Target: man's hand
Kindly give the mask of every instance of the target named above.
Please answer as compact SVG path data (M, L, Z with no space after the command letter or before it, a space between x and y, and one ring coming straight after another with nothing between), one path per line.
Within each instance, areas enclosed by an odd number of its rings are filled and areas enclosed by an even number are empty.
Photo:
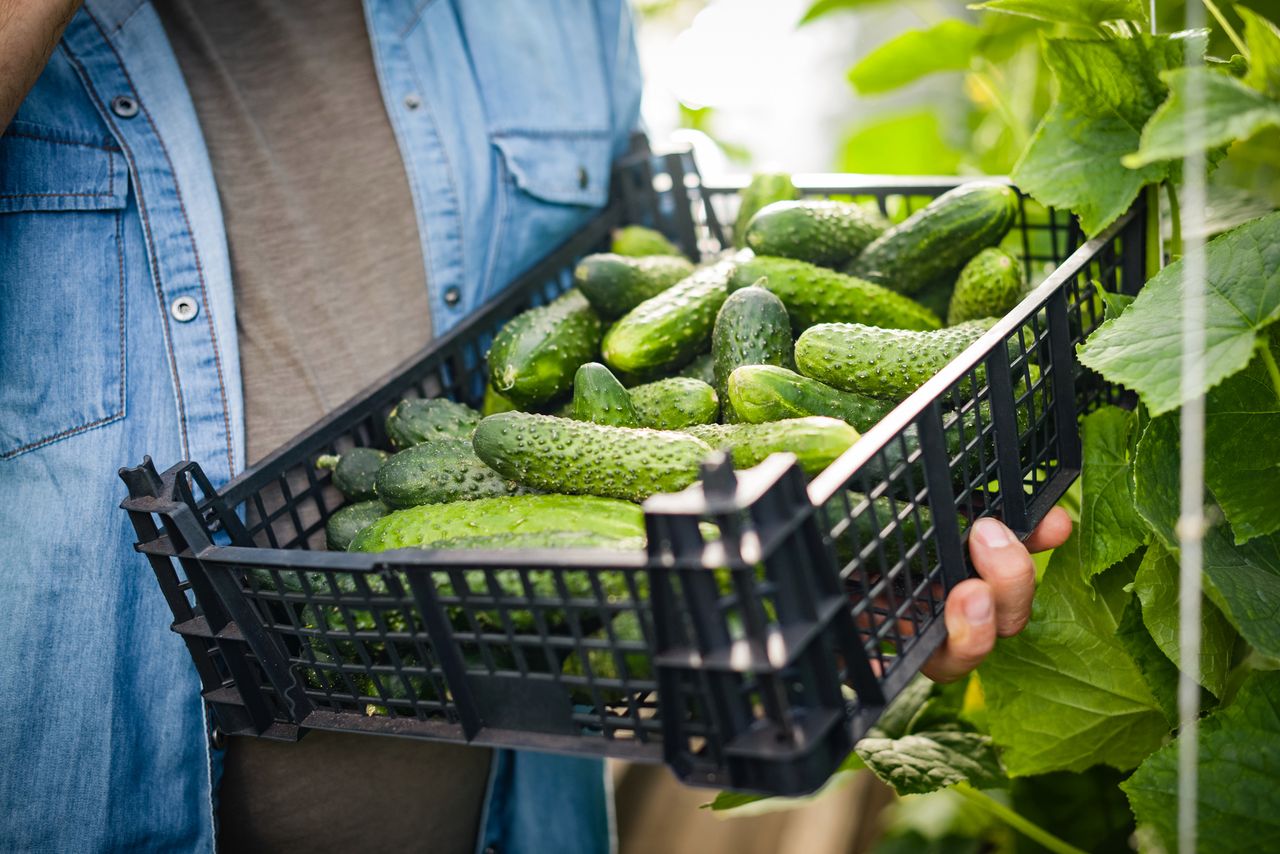
M993 648L997 637L1008 637L1020 632L1029 619L1035 586L1035 570L1030 553L1056 548L1069 537L1072 525L1070 518L1061 508L1054 508L1035 529L1024 545L998 520L986 516L974 524L969 539L970 556L980 578L965 580L956 586L947 599L944 615L949 637L922 667L926 676L938 682L953 682L976 668Z
M7 128L25 97L46 65L65 28L81 4L81 0L0 0L0 135Z

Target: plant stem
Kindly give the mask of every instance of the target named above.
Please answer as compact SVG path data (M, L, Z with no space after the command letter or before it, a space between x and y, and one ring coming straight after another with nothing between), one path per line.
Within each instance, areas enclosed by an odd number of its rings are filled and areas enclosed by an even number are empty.
M1246 46L1239 35L1234 28L1221 12L1213 0L1202 0L1203 4L1210 12L1222 27L1229 38L1235 46L1239 53L1248 61L1250 58L1250 54Z
M964 783L954 786L955 791L967 800L1049 850L1059 854L1086 854L1082 850L1068 843L986 794Z
M1170 210L1171 224L1170 255L1172 261L1182 256L1182 238L1179 205L1176 190L1171 181L1166 181L1164 185L1167 193Z
M1267 341L1265 335L1260 338L1259 347L1263 362L1267 369L1270 376L1273 387L1278 399L1280 399L1280 369Z

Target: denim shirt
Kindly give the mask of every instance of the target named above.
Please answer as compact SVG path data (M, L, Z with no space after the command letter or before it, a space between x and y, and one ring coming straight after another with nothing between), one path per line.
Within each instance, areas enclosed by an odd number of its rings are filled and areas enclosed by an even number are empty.
M183 643L168 630L172 617L144 560L134 552L116 469L151 454L161 465L192 458L219 484L244 466L243 418L232 283L216 185L193 106L159 20L147 0L86 0L0 144L0 684L0 851L211 850L218 753L209 749L199 684ZM406 170L418 220L435 332L445 333L578 227L607 199L610 160L622 151L637 121L640 79L625 0L364 0L377 74ZM609 801L599 760L498 752L476 850L590 852L610 847Z

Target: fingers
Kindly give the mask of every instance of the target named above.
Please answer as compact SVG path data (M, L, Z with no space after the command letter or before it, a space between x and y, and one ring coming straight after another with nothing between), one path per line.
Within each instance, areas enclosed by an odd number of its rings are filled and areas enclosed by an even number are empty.
M991 585L980 579L969 579L957 584L947 599L944 610L944 619L948 634L947 640L930 658L922 669L927 677L938 682L951 682L965 675L977 667L994 646L996 635L996 607Z
M1035 586L1035 568L1029 552L1010 530L998 520L988 517L980 519L974 524L969 541L970 556L979 576L990 584L996 612L995 620L997 636L1008 637L1020 631L1029 619Z
M1072 520L1066 511L1059 507L1054 507L1034 530L1025 543L1026 548L1033 553L1056 548L1064 543L1070 535L1072 528Z

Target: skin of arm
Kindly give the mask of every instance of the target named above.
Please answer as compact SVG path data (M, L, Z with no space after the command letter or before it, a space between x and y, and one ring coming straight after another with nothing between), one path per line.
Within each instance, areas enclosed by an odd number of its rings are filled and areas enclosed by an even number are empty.
M7 129L21 103L43 70L64 30L81 4L81 0L0 0L0 135Z

